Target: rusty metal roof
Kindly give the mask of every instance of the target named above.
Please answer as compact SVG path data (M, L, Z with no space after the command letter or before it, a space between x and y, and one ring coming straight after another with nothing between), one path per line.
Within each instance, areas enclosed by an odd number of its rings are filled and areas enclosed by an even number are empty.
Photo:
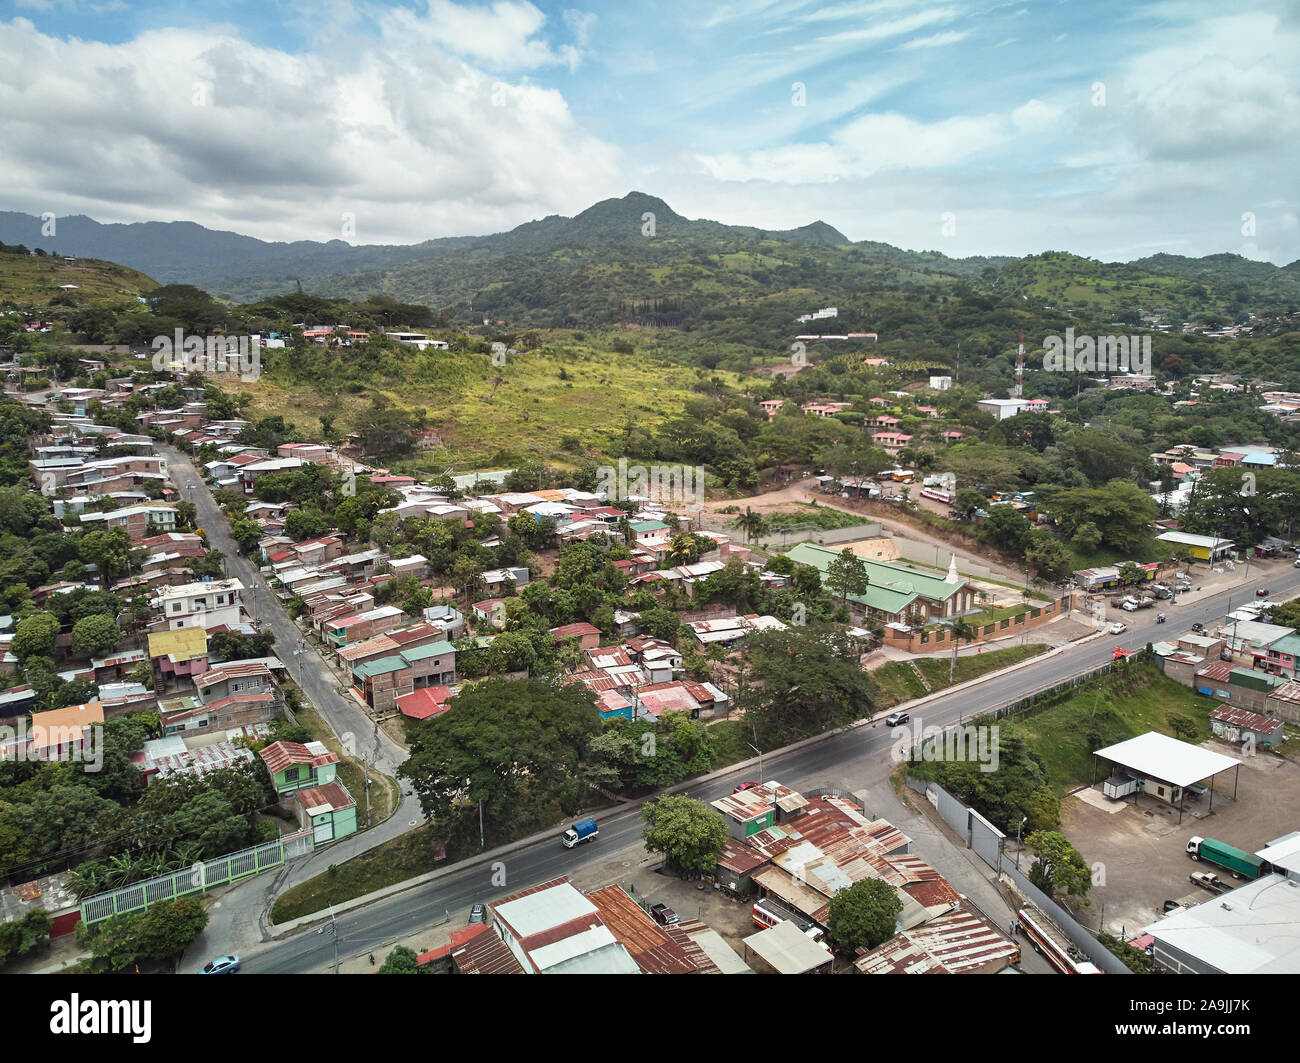
M1259 732L1270 733L1283 726L1283 722L1273 718L1229 705L1222 704L1211 713L1211 719Z
M292 765L305 765L316 767L339 762L339 756L318 743L311 743L319 749L311 749L305 744L283 741L278 741L263 748L259 754L272 775Z
M494 933L480 933L458 948L452 949L451 958L457 971L462 974L524 974L524 970L507 945Z
M620 944L627 950L644 974L686 974L697 973L697 968L688 957L682 946L652 919L636 901L619 886L612 885L586 893L587 897L598 909L602 918Z
M898 935L858 959L854 964L861 974L892 973L968 973L992 964L1009 965L1020 952L1019 946L979 913L963 907Z

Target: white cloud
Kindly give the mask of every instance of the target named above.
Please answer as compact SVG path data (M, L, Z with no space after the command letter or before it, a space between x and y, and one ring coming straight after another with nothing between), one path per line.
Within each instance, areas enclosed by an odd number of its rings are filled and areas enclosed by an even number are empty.
M403 48L436 47L487 65L496 70L534 69L562 64L576 70L581 58L580 49L569 44L554 48L539 36L547 16L527 0L498 0L489 7L467 7L445 0L426 0L427 12L423 16L404 8L394 8L378 16L384 36L389 44Z
M524 82L507 83L428 45L416 53L385 47L358 36L341 56L293 55L245 40L231 28L163 29L115 45L47 37L23 19L0 24L0 52L10 57L0 83L0 132L7 160L0 172L0 199L15 209L89 214L102 220L185 219L273 239L334 238L345 210L356 215L355 242L409 242L447 233L482 232L508 227L523 217L578 210L604 195L626 190L616 178L619 151L580 129L559 92Z
M926 48L941 47L960 42L970 36L969 31L948 31L921 38L915 38L899 46L899 51L912 50Z

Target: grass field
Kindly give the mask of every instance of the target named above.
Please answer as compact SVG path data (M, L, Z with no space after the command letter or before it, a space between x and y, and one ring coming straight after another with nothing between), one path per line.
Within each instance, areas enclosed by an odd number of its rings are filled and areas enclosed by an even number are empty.
M987 673L1019 663L1047 651L1050 647L1040 644L1029 644L958 658L953 683L949 683L950 657L918 659L915 663L931 687L931 692L937 692L950 686L969 681ZM910 666L904 662L891 662L870 672L870 679L876 690L876 710L888 708L906 701L925 696L927 691Z
M1183 716L1195 722L1198 732L1186 740L1199 743L1210 736L1209 715L1218 704L1216 700L1196 695L1192 690L1166 677L1151 665L1136 664L1094 682L1066 700L1003 726L1025 739L1043 760L1052 785L1060 792L1092 781L1092 749L1113 744L1152 730L1173 735L1170 717Z
M625 354L604 349L597 339L591 345L577 344L510 355L501 367L479 353L425 352L442 360L436 371L413 354L408 376L375 379L362 393L327 392L308 385L287 385L271 373L241 387L254 397L250 412L253 419L278 414L297 426L304 439L320 439L319 416L330 415L340 431L354 430L369 405L370 395L378 391L406 410L423 407L442 437L443 447L397 462L402 469L439 470L454 464L459 471L492 465L515 465L530 457L565 460L602 448L629 422L646 429L679 412L698 376L696 369L650 361L643 354ZM713 372L733 382L734 374Z

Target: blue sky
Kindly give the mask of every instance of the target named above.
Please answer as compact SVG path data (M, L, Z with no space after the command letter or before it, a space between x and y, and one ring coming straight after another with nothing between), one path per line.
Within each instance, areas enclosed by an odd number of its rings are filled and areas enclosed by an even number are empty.
M1290 0L1118 2L887 0L616 3L421 0L399 3L267 0L169 4L71 0L16 0L0 7L0 49L18 58L0 78L0 124L10 156L0 174L0 208L86 214L104 221L188 219L265 238L397 242L497 230L636 189L663 197L678 213L776 229L824 219L851 237L960 254L1016 254L1059 248L1110 260L1162 251L1194 255L1229 251L1282 264L1300 256L1295 194L1300 115L1300 6Z

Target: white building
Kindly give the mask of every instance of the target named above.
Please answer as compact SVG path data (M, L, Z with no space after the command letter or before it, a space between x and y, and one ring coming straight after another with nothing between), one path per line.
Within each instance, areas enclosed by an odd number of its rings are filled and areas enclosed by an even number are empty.
M1016 415L1026 409L1028 405L1028 401L1024 399L1009 398L1011 399L985 399L977 402L977 407L984 412L991 414L998 422Z
M201 627L208 629L224 625L233 628L239 624L242 583L238 578L218 581L209 580L164 588L153 602L155 608L161 608L167 631L188 627Z

